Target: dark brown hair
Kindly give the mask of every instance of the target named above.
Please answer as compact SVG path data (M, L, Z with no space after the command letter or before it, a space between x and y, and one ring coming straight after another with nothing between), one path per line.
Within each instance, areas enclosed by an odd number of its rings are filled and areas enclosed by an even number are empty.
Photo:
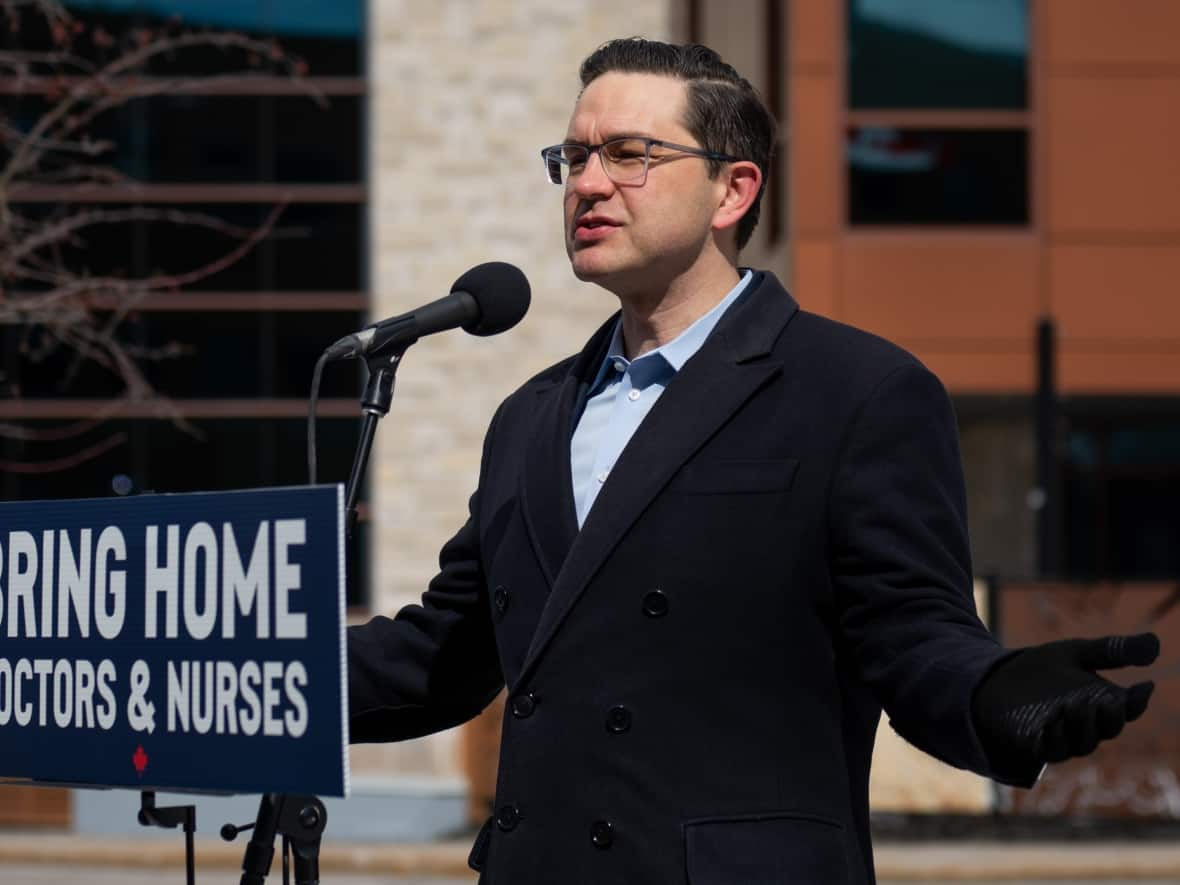
M613 40L601 46L582 62L580 76L583 89L606 72L653 73L684 80L688 85L688 103L684 125L704 149L753 161L762 172L762 188L737 227L737 247L742 249L749 240L758 220L762 195L768 181L777 125L773 115L753 86L713 50L700 44L673 44L633 37ZM722 168L722 161L709 160L709 175L716 176Z

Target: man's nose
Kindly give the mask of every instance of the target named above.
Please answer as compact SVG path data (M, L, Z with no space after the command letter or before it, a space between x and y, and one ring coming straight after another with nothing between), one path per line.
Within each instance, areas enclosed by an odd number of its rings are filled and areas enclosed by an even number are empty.
M580 174L571 178L572 189L580 196L587 196L598 195L611 192L614 187L614 183L606 173L600 151L595 151L590 154Z

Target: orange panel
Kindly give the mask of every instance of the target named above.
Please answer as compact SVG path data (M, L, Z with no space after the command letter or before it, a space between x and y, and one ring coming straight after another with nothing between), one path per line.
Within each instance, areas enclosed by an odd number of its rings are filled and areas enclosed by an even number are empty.
M1180 78L1075 78L1049 77L1046 89L1048 134L1047 193L1047 216L1052 232L1180 231L1180 113Z
M1064 344L1059 352L1058 367L1059 390L1069 394L1111 394L1176 395L1180 390L1180 345L1169 352L1161 349L1156 352L1145 350L1133 353L1117 353L1096 351L1076 352Z
M43 827L62 827L71 824L71 802L70 791L66 789L28 786L7 786L0 786L0 826Z
M833 239L809 239L795 238L793 242L793 277L791 285L792 292L804 309L833 318L839 319L838 308L837 248Z
M1180 301L1177 297L1177 282L1180 278L1180 246L1072 246L1056 245L1049 251L1051 313L1057 319L1059 335L1065 340L1079 338L1102 339L1175 339L1180 346Z
M844 56L840 44L843 34L843 4L834 2L817 2L810 0L779 0L788 3L788 31L789 46L787 56L790 66L809 66L818 65L834 67Z
M1038 246L1032 235L1005 236L995 235L900 234L845 238L842 256L841 319L892 339L1004 342L1003 349L1011 348L1011 342L1034 342L1036 320L1041 313L1038 286Z
M1047 18L1046 47L1049 64L1124 63L1156 63L1175 64L1180 57L1180 4L1173 0L1043 0L1042 7Z
M843 149L840 143L838 115L841 111L836 78L827 76L808 76L798 75L791 78L789 86L789 144L787 149L790 163L788 201L791 231L795 234L833 233L840 224L842 212L839 202Z
M937 375L952 395L1010 395L1031 394L1035 388L1035 363L1031 345L1027 351L959 352L944 350L937 345L900 341L898 343L914 354Z

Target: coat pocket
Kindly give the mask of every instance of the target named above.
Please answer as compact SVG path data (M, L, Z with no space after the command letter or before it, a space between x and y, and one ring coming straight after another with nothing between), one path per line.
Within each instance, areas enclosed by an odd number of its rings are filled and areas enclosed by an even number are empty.
M474 871L482 872L486 866L491 835L491 831L494 818L489 816L480 829L467 858L468 866ZM479 880L484 881L482 874Z
M673 481L672 489L687 494L780 493L787 491L793 482L799 463L797 459L759 459L752 460L697 461L686 464Z
M840 885L849 883L848 851L849 847L844 828L838 823L820 818L794 814L697 819L685 824L687 876L689 885Z

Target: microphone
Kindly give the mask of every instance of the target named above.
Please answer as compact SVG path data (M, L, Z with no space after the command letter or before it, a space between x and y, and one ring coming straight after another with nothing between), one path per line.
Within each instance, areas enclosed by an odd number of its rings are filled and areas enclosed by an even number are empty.
M530 303L530 286L523 272L513 265L503 262L488 262L470 269L455 281L449 294L410 312L381 321L340 339L326 350L324 355L328 360L344 359L378 354L387 349L398 346L407 347L424 336L459 327L474 335L489 336L505 331L518 323L526 313Z

